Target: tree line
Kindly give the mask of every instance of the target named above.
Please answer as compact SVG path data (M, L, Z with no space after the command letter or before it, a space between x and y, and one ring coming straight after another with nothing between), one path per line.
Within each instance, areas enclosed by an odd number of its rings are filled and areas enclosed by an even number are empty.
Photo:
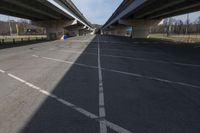
M151 29L151 33L160 33L169 35L172 34L186 34L184 35L193 34L200 34L200 16L193 22L191 22L190 19L187 19L184 23L182 20L178 20L173 18L168 18L163 20L163 24L156 26L152 27Z

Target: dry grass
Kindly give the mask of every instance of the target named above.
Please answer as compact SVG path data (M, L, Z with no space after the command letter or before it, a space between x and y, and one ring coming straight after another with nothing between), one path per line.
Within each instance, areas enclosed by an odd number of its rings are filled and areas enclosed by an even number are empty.
M171 35L167 37L167 35L165 34L152 34L151 33L150 38L155 38L168 40L178 42L194 43L200 43L200 34L194 35Z

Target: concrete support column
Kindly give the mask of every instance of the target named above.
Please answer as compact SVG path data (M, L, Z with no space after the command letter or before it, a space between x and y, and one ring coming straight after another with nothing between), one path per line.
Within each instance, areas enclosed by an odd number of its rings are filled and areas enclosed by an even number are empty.
M113 26L108 27L110 28L104 29L105 30L104 33L105 34L119 36L126 36L128 27L123 25L117 25Z
M64 33L64 27L65 27L77 24L77 21L76 20L68 21L61 20L58 20L54 21L33 21L32 24L35 25L43 27L47 28L46 29L47 38L50 40L63 39Z
M47 38L51 40L62 39L64 34L64 28L60 25L53 25L55 26L46 27L47 37Z
M132 27L132 38L148 38L149 36L150 26L145 26L140 25Z

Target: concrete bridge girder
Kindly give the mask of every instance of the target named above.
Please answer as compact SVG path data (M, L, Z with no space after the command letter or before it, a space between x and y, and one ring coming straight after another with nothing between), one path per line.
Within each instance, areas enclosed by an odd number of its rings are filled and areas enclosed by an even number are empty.
M71 26L76 25L78 24L77 20L63 21L65 20L56 20L52 21L32 21L32 24L35 25L43 27L47 28L46 29L46 31L48 39L52 40L57 39L62 39L64 34L64 28Z
M79 35L88 35L89 34L94 35L95 34L95 30L89 27L84 28L79 30Z
M1 7L0 12L5 13L3 14L11 15L28 19L32 20L32 24L38 26L46 28L46 32L48 37L48 39L60 39L63 37L64 33L64 28L74 25L83 25L85 29L87 27L91 27L91 25L83 15L76 7L73 3L73 2L61 0L33 0L29 1L23 0L2 0L1 2L0 9Z
M82 26L78 25L76 26L72 26L71 28L71 26L67 28L66 29L67 33L71 36L78 36L90 34L92 31L92 29L91 28L87 26Z
M91 33L91 31L87 28L85 29L83 29L79 31L79 34L82 35L86 35Z
M70 20L72 21L68 21L64 23L64 28L70 26L79 24L78 23L78 21L76 20Z

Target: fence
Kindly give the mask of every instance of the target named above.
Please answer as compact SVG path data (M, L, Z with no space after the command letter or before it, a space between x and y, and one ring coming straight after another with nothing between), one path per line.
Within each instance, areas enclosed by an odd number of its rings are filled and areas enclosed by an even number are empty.
M7 46L18 45L22 45L22 44L24 45L30 43L38 42L47 40L47 37L45 36L0 36L0 47Z

